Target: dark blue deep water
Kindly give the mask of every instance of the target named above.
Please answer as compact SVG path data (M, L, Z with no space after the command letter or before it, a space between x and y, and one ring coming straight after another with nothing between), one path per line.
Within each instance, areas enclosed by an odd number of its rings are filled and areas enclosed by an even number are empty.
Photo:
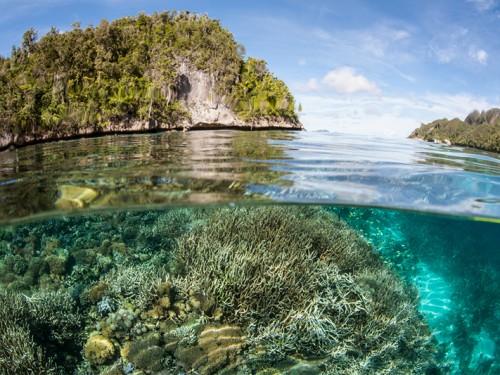
M0 153L0 374L500 374L500 160L497 154L408 140L374 139L331 133L201 131L117 136L43 144Z

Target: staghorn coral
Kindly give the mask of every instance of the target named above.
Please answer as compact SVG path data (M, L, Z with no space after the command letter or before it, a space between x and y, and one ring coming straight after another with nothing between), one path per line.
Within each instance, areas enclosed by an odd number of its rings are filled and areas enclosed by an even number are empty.
M23 374L55 374L56 370L51 363L46 362L43 349L35 343L27 325L28 309L26 301L11 292L1 291L0 296L0 373L8 375Z
M382 372L391 370L416 373L433 362L433 349L428 331L418 315L414 293L390 272L369 246L343 223L321 209L289 207L262 207L215 210L204 224L195 228L180 240L175 260L178 276L174 281L183 296L187 296L191 290L202 291L215 300L218 307L222 309L224 321L247 327L248 339L251 345L249 352L258 366L297 354L324 358L323 371L362 372L375 368Z
M105 279L105 283L109 286L105 294L115 300L125 300L142 309L145 309L153 303L158 297L158 291L157 286L161 280L166 277L166 270L148 264L144 264L120 269L109 273Z
M37 293L30 298L9 292L1 291L0 296L0 356L0 374L59 374L64 372L78 361L79 349L74 344L79 341L81 317L76 310L76 307L70 296L62 292L43 292Z

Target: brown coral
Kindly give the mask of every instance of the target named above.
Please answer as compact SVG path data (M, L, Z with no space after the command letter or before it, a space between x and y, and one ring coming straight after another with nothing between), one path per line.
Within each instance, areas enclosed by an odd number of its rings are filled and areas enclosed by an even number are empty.
M103 364L110 360L115 354L115 349L113 343L107 338L101 335L94 335L89 337L85 345L84 349L84 353L85 357L91 364L98 365Z
M196 345L184 347L180 345L175 352L175 356L183 365L187 370L191 370L203 375L213 374L222 368L235 367L239 364L239 354L245 346L245 338L240 327L227 325L217 326L206 327L199 335Z

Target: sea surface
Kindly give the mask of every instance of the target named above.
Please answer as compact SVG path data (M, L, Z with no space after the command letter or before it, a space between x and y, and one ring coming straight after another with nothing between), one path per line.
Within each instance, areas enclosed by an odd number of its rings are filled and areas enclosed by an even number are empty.
M326 132L244 131L218 130L110 136L40 144L0 153L0 374L500 374L500 158L497 154L406 139L385 139Z

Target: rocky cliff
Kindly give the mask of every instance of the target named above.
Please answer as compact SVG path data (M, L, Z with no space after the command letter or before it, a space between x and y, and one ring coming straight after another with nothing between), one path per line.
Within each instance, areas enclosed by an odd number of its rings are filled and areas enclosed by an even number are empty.
M184 131L210 129L226 129L231 128L245 130L268 130L272 129L293 130L303 130L303 126L298 120L283 118L268 118L264 117L248 120L242 120L226 102L226 97L217 93L215 80L207 73L192 67L187 63L182 63L177 73L176 84L172 89L171 100L177 100L187 114L179 123L166 123L152 119L148 120L130 119L112 122L105 127L97 126L61 126L55 129L29 132L18 134L11 132L1 132L0 137L0 150L13 146L16 147L31 144L50 141L104 135L126 133L135 133L174 130L180 130Z
M177 129L182 130L213 128L263 129L303 129L295 111L295 102L286 85L269 72L264 61L244 57L244 49L218 21L187 13L163 13L124 18L111 22L103 21L99 26L82 29L78 26L69 32L61 33L54 29L40 39L32 29L25 33L21 47L13 49L12 57L0 59L0 149L51 140L127 132L142 132Z

